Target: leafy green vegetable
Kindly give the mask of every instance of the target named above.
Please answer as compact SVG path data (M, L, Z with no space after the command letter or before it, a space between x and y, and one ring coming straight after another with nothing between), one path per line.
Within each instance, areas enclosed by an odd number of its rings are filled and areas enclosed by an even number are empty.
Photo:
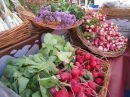
M5 73L0 80L6 85L10 88L12 89L22 97L48 97L48 92L47 92L49 87L54 85L58 82L57 81L53 76L58 73L58 71L54 63L50 61L45 60L42 54L34 54L36 55L31 55L27 57L23 56L22 58L10 61L7 62L7 66L5 70ZM46 95L42 96L44 95L40 95L44 93ZM41 89L40 87L42 87L42 91Z

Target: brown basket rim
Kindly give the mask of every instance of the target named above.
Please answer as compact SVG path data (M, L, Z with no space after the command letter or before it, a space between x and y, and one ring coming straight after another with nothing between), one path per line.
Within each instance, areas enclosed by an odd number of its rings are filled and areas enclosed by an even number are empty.
M102 64L104 64L100 66L104 66L108 69L104 72L106 72L106 79L105 77L104 82L101 89L98 94L99 97L106 97L108 90L109 82L110 82L111 68L111 62L106 59L106 61L105 61L101 59L102 60ZM79 47L72 44L71 44L73 47L81 50L85 52L89 53L89 52ZM93 57L94 55L90 53Z
M34 20L31 20L33 24L37 26L38 27L46 28L57 29L57 25L50 25L43 22L41 23ZM82 24L83 20L82 18L81 20L77 20L74 25L73 25L68 28L62 28L59 30L70 29L75 28Z
M81 32L79 32L77 33L79 38L80 38L82 42L87 48L93 52L102 56L109 57L116 57L121 55L125 52L126 48L126 46L120 51L116 51L104 52L95 47L85 39L83 35L82 36Z

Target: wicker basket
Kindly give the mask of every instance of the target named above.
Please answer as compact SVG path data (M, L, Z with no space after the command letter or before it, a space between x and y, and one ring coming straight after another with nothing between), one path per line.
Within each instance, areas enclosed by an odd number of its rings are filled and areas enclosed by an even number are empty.
M23 23L18 26L13 28L13 29L0 32L0 49L4 48L5 47L9 46L23 40L27 38L31 35L30 30L30 22L28 21L24 21Z
M105 62L103 59L101 62L102 65L101 66L106 73L106 79L105 77L102 87L103 88L99 91L98 96L99 97L106 97L108 91L108 87L110 79L111 71L111 65L110 60L109 62L106 58ZM77 46L73 45L72 45L74 48L79 49L84 52L88 52L85 50L84 50Z
M130 8L101 8L106 15L109 16L130 16Z
M125 52L126 48L126 46L121 50L120 51L116 51L104 52L99 49L95 47L85 39L81 32L78 32L77 28L73 29L71 29L69 35L70 33L70 39L72 43L82 48L90 50L91 52L99 55L105 57L116 57L121 55Z
M36 17L33 13L28 11L24 9L25 8L21 6L19 2L15 3L17 4L17 9L18 11L22 16L23 17L29 20L37 27L46 29L50 28L48 29L57 29L57 26L59 25L62 23L55 23L49 22L51 23L41 22L43 23L38 22L35 20L33 19ZM64 29L69 29L77 27L82 24L83 20L81 19L82 20L77 20L74 25L73 25L68 28L61 28L61 30ZM56 1L52 1L52 2L57 3ZM40 4L39 0L38 3L39 4ZM27 0L25 0L25 1L26 1ZM41 2L41 3L42 3L43 2ZM40 1L41 1L41 0L40 0ZM57 24L58 24L58 25L57 25Z

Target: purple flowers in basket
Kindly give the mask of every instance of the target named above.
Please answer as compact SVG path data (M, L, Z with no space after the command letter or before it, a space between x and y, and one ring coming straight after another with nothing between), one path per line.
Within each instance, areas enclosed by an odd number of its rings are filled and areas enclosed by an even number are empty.
M74 25L74 24L76 21L76 16L68 13L66 12L57 12L59 11L53 12L51 10L51 6L49 5L45 7L43 6L40 7L40 12L38 13L36 13L37 18L36 16L35 20L38 22L45 22L43 21L50 22L58 22L59 24L58 26L57 24L57 29L65 28L69 28L70 26Z

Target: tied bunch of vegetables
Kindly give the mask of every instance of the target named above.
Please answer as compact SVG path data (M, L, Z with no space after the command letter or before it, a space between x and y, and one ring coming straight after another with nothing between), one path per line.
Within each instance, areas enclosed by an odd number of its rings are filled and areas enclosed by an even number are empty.
M42 6L38 7L40 6L33 5L31 10L35 13L36 13L37 18L36 16L35 20L38 22L42 22L44 21L51 22L58 22L60 23L58 27L57 27L58 29L63 28L68 28L73 25L74 25L76 21L82 19L85 15L85 11L81 8L76 5L72 5L69 3L61 2L63 3L50 3L46 5Z
M16 12L14 10L14 5L11 0L0 0L0 31L3 31L8 30L20 25L22 23L24 22L18 17Z
M123 49L124 47L125 45L126 47L127 38L126 38L119 33L118 31L118 27L114 24L106 20L106 15L99 12L95 13L94 12L90 12L86 18L85 17L84 21L80 27L81 31L82 31L84 36L88 42L89 42L94 46L98 48L102 51L108 52L111 51L119 51Z
M103 82L106 76L105 77L105 72L101 66L101 61L99 58L95 57L88 53L80 50L81 49L76 49L70 45L70 43L65 41L63 37L62 37L48 33L49 34L46 34L44 38L44 42L38 54L33 55L29 55L28 57L23 56L22 58L10 61L7 62L7 66L5 70L5 73L0 80L6 85L10 88L12 89L22 97L93 97L97 96L99 92L102 87Z
M53 12L51 12L51 7L49 4L47 7L41 6L40 9L40 13L37 13L38 17L37 17L34 19L38 22L45 22L43 21L50 22L56 22L60 23L58 27L57 26L58 29L63 28L68 28L73 25L74 25L74 24L76 20L76 19L75 15L72 15L68 13L62 12L57 12L59 11Z

